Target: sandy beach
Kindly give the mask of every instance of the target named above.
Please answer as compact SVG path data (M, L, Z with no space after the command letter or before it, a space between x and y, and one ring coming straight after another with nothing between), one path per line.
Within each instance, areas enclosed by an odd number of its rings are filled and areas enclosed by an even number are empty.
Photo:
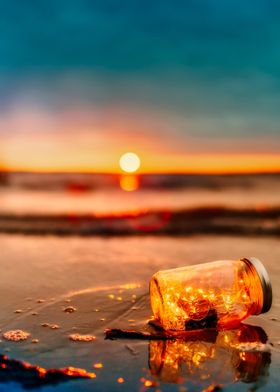
M29 236L2 234L0 238L1 246L1 274L0 278L1 310L0 328L2 332L20 329L31 334L26 341L12 342L1 338L0 352L9 358L27 362L45 369L73 367L94 373L94 378L73 380L69 377L42 382L28 371L0 369L0 391L21 391L29 388L62 391L143 391L148 390L175 391L201 391L212 385L222 385L224 391L235 391L262 390L277 391L280 379L278 369L280 361L279 306L280 294L277 283L280 273L278 261L280 254L277 238L247 238L235 236L198 236L174 238L168 237L139 237L107 238L97 237L83 238L79 237ZM146 321L151 317L148 292L148 283L152 274L158 270L225 258L236 258L255 254L265 263L272 281L274 298L272 310L268 314L248 318L245 325L252 325L245 334L245 338L237 344L220 344L225 340L235 342L238 331L231 331L231 336L193 337L180 342L180 349L189 350L189 356L182 358L179 367L164 368L163 348L158 343L141 340L104 340L105 328L147 329ZM91 335L95 339L87 342L71 340L71 335ZM170 342L164 349L172 355L174 348ZM73 307L73 312L64 311L68 307Z

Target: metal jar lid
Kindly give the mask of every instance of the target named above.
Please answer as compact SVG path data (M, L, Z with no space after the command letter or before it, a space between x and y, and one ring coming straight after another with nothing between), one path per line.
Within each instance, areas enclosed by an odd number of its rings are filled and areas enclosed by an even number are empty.
M254 257L250 257L248 258L242 258L241 260L251 267L253 267L257 274L260 280L262 286L263 294L263 305L260 313L265 313L269 311L271 307L272 303L272 288L270 280L267 272L264 266L260 260Z

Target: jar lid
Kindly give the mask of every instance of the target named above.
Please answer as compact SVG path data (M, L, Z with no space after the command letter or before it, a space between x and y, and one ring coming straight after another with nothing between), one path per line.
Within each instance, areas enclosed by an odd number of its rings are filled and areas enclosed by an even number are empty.
M270 280L267 271L264 266L260 260L254 257L250 257L248 258L242 258L241 260L253 267L259 277L262 286L263 294L263 305L260 313L265 313L269 311L271 307L272 303L272 288Z

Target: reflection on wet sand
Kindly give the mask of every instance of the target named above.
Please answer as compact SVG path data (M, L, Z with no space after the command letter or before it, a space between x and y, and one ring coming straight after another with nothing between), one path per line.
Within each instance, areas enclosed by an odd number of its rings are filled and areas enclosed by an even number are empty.
M247 383L256 383L254 390L260 386L265 384L268 378L271 359L271 355L266 344L267 336L262 328L243 324L239 329L222 331L211 330L207 330L189 333L185 339L151 341L149 345L149 365L151 374L161 381L171 383L181 383L187 380L200 383L210 380L222 384L239 381Z
M59 369L51 369L47 370L41 367L30 365L29 363L16 360L10 359L5 355L0 355L0 384L2 383L17 382L21 384L24 389L33 389L45 386L57 385L59 383L75 379L86 378L91 379L96 377L95 373L90 373L85 370L72 367L70 367Z

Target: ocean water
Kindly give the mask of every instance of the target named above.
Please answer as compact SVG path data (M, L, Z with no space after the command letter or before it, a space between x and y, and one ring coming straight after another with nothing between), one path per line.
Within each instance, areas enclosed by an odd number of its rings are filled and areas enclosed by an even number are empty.
M36 234L78 234L82 235L117 234L142 234L146 233L174 235L179 234L231 232L253 234L278 235L280 231L280 179L279 175L192 176L188 175L148 175L137 177L138 189L130 192L120 188L121 177L116 175L48 174L11 174L0 188L0 232L22 232Z

